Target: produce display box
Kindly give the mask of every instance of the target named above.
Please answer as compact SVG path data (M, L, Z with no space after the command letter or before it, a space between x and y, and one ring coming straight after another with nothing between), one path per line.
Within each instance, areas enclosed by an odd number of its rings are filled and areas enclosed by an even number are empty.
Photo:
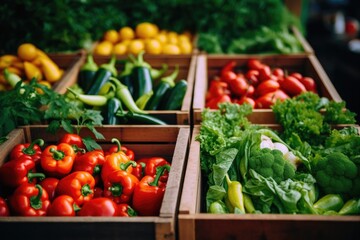
M113 143L110 142L111 138L115 137L119 139L123 146L127 146L134 151L136 159L141 157L160 156L171 162L171 168L159 216L143 217L138 216L136 217L21 217L17 216L5 217L0 217L0 223L3 235L17 239L29 237L29 232L35 234L37 239L56 239L133 239L176 239L176 225L178 206L180 198L180 192L185 166L185 162L188 152L190 130L189 126L133 126L104 126L96 129L104 135L105 140L97 140L104 150L108 149ZM16 144L40 138L44 139L45 143L53 143L57 142L64 132L60 131L55 135L51 134L46 131L47 125L33 125L31 126L26 126L13 130L8 136L8 140L0 146L0 166L5 162L10 151ZM81 130L80 135L84 137L93 135L87 128Z
M201 123L201 114L205 107L205 98L209 82L214 76L219 74L222 67L231 60L235 60L237 63L237 69L244 69L248 60L252 58L258 59L272 68L277 67L282 68L290 73L297 71L305 76L312 77L315 81L318 87L318 92L320 96L329 98L330 100L339 101L343 101L318 60L314 55L210 55L200 54L197 58L193 102L193 121L195 125ZM254 109L252 114L248 116L249 120L254 123L263 124L269 124L276 123L274 115L271 109Z
M181 109L179 110L152 110L148 113L152 116L157 117L170 125L191 125L190 120L192 119L190 116L194 83L195 79L196 55L189 54L187 55L154 55L144 54L144 60L150 64L153 68L160 69L164 63L168 65L168 71L163 75L165 76L172 73L177 65L179 66L179 74L176 81L183 79L187 81L188 85ZM109 62L110 57L102 56L98 55L94 55L94 61L99 65ZM127 55L117 55L117 62L116 67L120 74L124 64L120 64L121 60L127 59ZM77 82L77 72L72 78L67 80L66 87L71 86ZM84 63L85 59L83 61L80 66Z
M74 81L73 79L77 76L81 65L84 61L85 57L85 51L81 50L79 52L66 54L62 53L49 53L48 55L60 68L64 70L64 73L60 80L53 85L53 90L61 94L63 94L66 92L66 88L69 87L68 83Z
M223 239L305 239L359 239L360 235L358 228L360 225L360 216L331 216L309 215L273 214L212 214L203 212L201 206L203 204L202 193L202 185L206 180L202 179L200 165L200 143L194 139L200 132L200 125L194 126L185 175L179 209L178 222L179 240L206 239L214 239L218 240ZM274 129L280 130L280 125L274 124L268 124Z
M309 43L298 28L295 26L293 26L289 28L291 29L291 30L300 43L304 50L304 53L307 54L314 54L314 50L313 49Z

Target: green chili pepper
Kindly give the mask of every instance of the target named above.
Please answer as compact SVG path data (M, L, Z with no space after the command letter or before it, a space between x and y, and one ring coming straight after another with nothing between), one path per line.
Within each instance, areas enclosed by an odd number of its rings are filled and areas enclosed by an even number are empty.
M87 94L92 95L98 94L99 91L104 84L109 80L111 76L117 76L117 70L115 67L116 62L116 58L114 54L111 58L109 63L103 64L100 66L95 75L92 81L90 89L86 92Z
M106 113L104 117L104 122L107 124L111 125L115 125L119 123L116 113L120 108L121 104L121 102L118 98L114 97L112 98L110 98L107 103Z
M143 58L144 52L145 51L143 51L138 54L136 61L134 62L134 66L132 70L132 79L134 88L132 96L136 100L141 96L146 93L152 90L153 86L152 83L152 79L151 77L149 64L145 62Z
M152 80L155 80L160 78L168 69L168 65L166 64L162 64L162 65L161 69L157 69L153 68L150 69L150 73Z
M159 119L148 114L144 114L128 111L124 111L121 104L120 105L118 111L116 112L116 116L119 117L119 122L125 124L142 124L161 125L166 125L166 123Z
M253 204L252 200L249 195L248 195L244 193L243 192L244 206L247 214L248 213L255 213L256 211L256 210Z
M22 86L24 84L21 78L21 77L16 74L11 72L6 68L4 70L4 75L5 79L9 84L11 87L15 87L18 82L21 82Z
M98 67L96 63L94 61L93 56L90 52L87 56L86 61L79 71L78 78L78 83L80 87L85 91L83 92L88 92L89 88L91 87L92 81L92 80L96 74Z
M70 88L66 88L69 89L67 90L74 94L75 98L80 100L81 101L85 104L96 107L104 106L107 102L107 97L100 95L93 95L81 94L75 91Z
M116 91L115 96L121 100L129 111L136 113L145 114L147 114L147 112L143 110L140 109L136 104L132 96L127 87L123 84L117 79L113 77L111 77L110 80L114 83L116 87Z
M146 106L145 109L150 110L157 110L161 102L167 91L171 90L175 85L175 80L178 75L179 71L179 67L177 64L174 71L171 75L161 78L160 83L155 87L153 96L151 97Z
M134 88L131 74L134 66L133 62L127 61L125 63L124 69L118 77L118 78L121 82L122 83L127 86L131 94L133 94Z
M228 187L227 194L229 201L234 208L238 208L239 209L241 213L245 213L244 200L242 190L242 186L240 182L238 181L231 181L227 173L225 176Z
M153 95L153 91L152 90L148 92L143 95L136 100L136 102L135 102L138 107L142 110L144 110L146 106L146 105L152 96Z
M343 207L344 203L342 197L338 194L327 194L314 203L314 208L320 213L318 214L322 214L328 211L338 211Z
M227 211L225 204L222 201L218 200L219 201L215 201L211 203L209 207L209 211L208 211L209 213L218 214L223 214L228 213L228 209Z
M346 202L345 203L339 211L338 213L341 215L355 215L360 214L360 198L356 199L350 199Z

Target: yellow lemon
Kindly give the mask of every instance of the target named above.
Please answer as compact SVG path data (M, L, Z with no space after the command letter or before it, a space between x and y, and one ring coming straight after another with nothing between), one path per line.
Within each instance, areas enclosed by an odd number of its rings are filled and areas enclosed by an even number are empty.
M183 42L184 41L191 42L191 40L188 35L183 34L179 34L181 35L178 35L178 42Z
M143 39L147 38L151 38L155 37L158 33L159 31L159 27L158 29L157 25L148 22L145 22L138 24L135 29L136 36L139 38L143 38Z
M126 54L127 50L127 45L123 43L116 43L118 44L114 45L113 49L113 53L117 55L119 55Z
M113 29L109 30L104 33L103 40L106 41L107 41L113 44L117 43L119 39L119 36L117 31Z
M139 39L134 39L136 40L133 40L129 43L128 48L128 53L134 54L136 55L138 54L145 49L144 43L143 41Z
M168 43L164 45L163 48L163 49L162 53L165 54L179 54L181 53L180 49L177 45Z
M145 44L145 52L151 54L160 54L162 51L162 46L160 42L158 40L154 39L152 39L148 40Z
M167 35L164 33L159 33L159 34L154 37L154 38L160 42L162 44L163 44L167 43L168 39L167 40Z
M177 44L178 42L178 34L176 32L171 31L170 33L169 31L167 35L168 43L174 44Z
M17 50L18 57L25 61L30 61L34 60L37 56L37 49L34 44L28 43L24 43L20 45Z
M113 47L113 44L111 42L107 41L103 41L99 43L95 46L94 53L100 55L107 56L111 55Z
M178 45L182 54L191 54L192 52L192 44L188 41L182 41L178 43Z
M126 27L122 27L119 31L119 38L121 41L126 40L130 40L134 39L135 35L135 33L133 29L131 27L125 26Z

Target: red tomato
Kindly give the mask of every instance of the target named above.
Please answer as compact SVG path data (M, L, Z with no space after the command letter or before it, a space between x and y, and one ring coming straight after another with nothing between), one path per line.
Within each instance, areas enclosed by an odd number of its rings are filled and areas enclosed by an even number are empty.
M249 59L247 63L247 65L249 69L260 70L263 66L263 65L259 60L255 59Z
M264 95L263 95L255 100L255 108L258 109L266 109L270 108L270 107L273 103L273 99L274 93L271 92Z
M284 75L284 70L280 68L274 68L272 72L272 74L279 78L283 78L285 74Z
M246 72L245 77L248 81L251 84L255 86L257 85L259 81L258 76L259 78L259 71L257 70L251 69L253 70L250 70Z
M260 81L264 81L269 79L272 73L271 72L271 68L267 65L263 65L263 66L259 71L259 79Z
M253 96L255 91L255 87L252 85L248 85L248 87L247 91L244 96L251 97Z
M274 93L274 97L276 101L278 99L282 101L286 99L290 98L289 95L288 95L283 91L280 89L276 90Z
M206 106L205 107L212 109L218 109L218 104L220 103L227 102L231 102L231 99L229 95L224 95L217 97L213 98L206 102Z
M280 88L280 84L276 81L272 80L267 80L265 81L260 83L257 87L255 91L255 96L261 96L265 94L270 92L274 92L276 90Z
M236 73L232 71L227 71L223 73L222 73L221 77L221 81L223 81L227 83L228 83L233 80L237 77Z
M294 77L299 80L301 80L303 78L302 74L301 74L297 72L290 74L290 76Z
M307 91L304 85L296 78L292 76L289 76L285 78L284 81L281 81L280 84L281 89L291 96L295 96Z
M255 100L252 98L248 97L244 96L246 97L243 97L240 99L234 102L241 105L242 104L247 103L251 105L254 110L255 106Z
M237 78L233 80L229 83L231 92L236 95L238 96L242 96L245 95L249 87L249 85L244 77L240 76L237 76Z
M317 93L317 87L315 82L313 78L309 77L302 77L304 78L300 79L300 82L305 86L306 90L311 91L315 93Z

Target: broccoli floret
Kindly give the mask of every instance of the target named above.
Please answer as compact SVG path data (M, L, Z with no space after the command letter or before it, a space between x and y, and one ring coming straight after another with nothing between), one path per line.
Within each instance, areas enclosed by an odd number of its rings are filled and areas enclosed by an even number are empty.
M295 174L295 167L290 163L284 159L282 152L276 149L262 148L255 152L253 152L249 159L248 163L249 165L249 169L252 169L264 177L271 177L278 183L289 178L293 178Z
M356 189L354 192L353 190L359 187L356 187L359 180L357 177L358 175L358 169L355 163L352 162L347 156L340 152L333 152L325 156L315 156L313 163L313 174L321 190L326 194L330 193L335 194L342 194L354 196L356 195Z

